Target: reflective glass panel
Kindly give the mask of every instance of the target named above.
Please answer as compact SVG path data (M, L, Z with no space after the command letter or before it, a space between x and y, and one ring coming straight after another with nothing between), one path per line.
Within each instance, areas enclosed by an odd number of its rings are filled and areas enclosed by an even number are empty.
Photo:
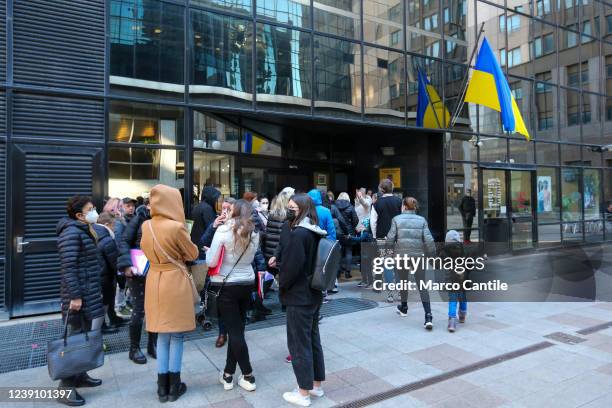
M578 221L582 219L582 196L579 189L580 173L580 169L562 168L561 171L562 215L563 221Z
M360 39L360 0L318 0L313 2L314 12L314 29L318 31L352 39Z
M478 191L477 168L474 164L469 163L447 162L447 176L446 180L447 190L447 206L446 210L447 222L447 229L461 230L466 229L478 228ZM470 198L473 198L476 210L472 216L471 220L461 214L459 210L462 202L469 204Z
M184 144L184 132L183 109L172 106L158 105L120 101L111 101L109 116L109 141L113 142L132 143L151 144L180 145Z
M315 114L350 116L360 115L361 111L360 45L355 43L322 36L315 36L314 46L315 104Z
M364 28L364 41L372 43L402 50L404 46L403 15L403 2L399 0L382 1L384 0L363 0Z
M311 111L312 75L311 34L295 30L263 24L258 24L257 28L256 49L257 53L256 66L256 80L257 102L263 109L267 109L298 111Z
M311 27L310 1L298 0L259 0L256 2L257 6L257 13L258 17L268 19L273 22L277 22L298 27L307 28Z
M226 122L218 120L211 116L198 111L194 111L194 134L193 147L228 151L238 151L240 136L240 129Z
M206 12L193 10L191 14L193 34L191 40L191 47L193 60L190 92L191 98L213 100L217 103L245 103L252 100L252 43L253 31L251 22L237 18Z
M585 220L601 219L601 210L600 206L601 196L601 171L596 169L584 169L583 174L583 192L584 214Z
M405 99L406 95L404 78L405 74L404 54L366 46L364 58L365 104L365 113L370 119L393 123L404 124L405 114Z
M204 6L237 13L250 14L252 9L251 0L191 0L189 4L194 5Z

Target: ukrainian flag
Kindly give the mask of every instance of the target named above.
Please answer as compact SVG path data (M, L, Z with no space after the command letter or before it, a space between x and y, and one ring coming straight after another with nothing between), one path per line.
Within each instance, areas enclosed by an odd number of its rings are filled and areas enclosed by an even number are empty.
M439 96L434 88L430 83L425 74L418 68L418 91L417 108L416 125L420 127L435 128L442 128L449 123L450 115L448 111L443 104Z
M467 90L465 98L465 102L470 102L488 107L501 113L503 129L508 132L514 132L523 134L529 141L530 137L515 100L511 93L509 85L486 38L482 42Z
M259 154L265 142L264 139L254 135L250 132L245 132L244 137L245 135L243 150L243 152L253 154Z

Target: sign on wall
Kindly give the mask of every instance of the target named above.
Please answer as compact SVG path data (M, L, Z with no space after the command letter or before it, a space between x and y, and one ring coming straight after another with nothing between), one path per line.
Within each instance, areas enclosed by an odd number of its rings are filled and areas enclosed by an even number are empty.
M379 168L379 179L381 180L385 179L389 179L393 182L394 188L401 188L401 168L396 167L392 168Z

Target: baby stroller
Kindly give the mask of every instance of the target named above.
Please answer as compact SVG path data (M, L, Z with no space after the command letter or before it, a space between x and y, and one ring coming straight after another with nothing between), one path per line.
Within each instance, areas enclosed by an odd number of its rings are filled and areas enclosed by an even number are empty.
M217 320L217 316L211 316L211 311L208 311L207 308L208 297L210 284L210 280L207 276L206 282L204 287L200 293L200 301L198 309L196 313L196 322L201 326L204 331L211 331L214 326L214 321Z

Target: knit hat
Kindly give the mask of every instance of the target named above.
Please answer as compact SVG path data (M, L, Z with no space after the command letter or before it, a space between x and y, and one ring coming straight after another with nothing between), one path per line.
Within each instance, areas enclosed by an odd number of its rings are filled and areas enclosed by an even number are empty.
M461 242L461 238L459 233L455 230L449 230L446 235L445 240L445 242L449 243L454 242Z

